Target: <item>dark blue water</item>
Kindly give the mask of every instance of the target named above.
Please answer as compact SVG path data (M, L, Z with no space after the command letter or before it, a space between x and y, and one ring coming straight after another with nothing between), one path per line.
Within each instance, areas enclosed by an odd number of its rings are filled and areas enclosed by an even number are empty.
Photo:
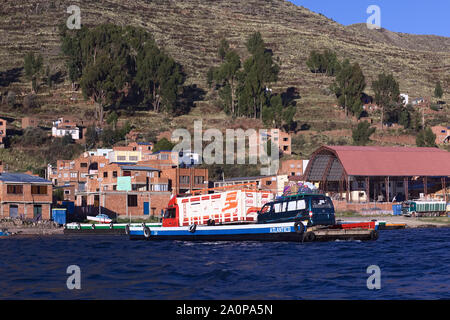
M292 243L206 243L129 241L125 236L68 236L0 239L0 299L239 299L450 299L450 229L425 229L416 230L381 231L379 240L375 242L339 242L302 244ZM66 270L69 265L78 265L81 270L81 290L68 290L66 285L67 277ZM378 265L381 270L381 290L368 290L366 268L371 265Z

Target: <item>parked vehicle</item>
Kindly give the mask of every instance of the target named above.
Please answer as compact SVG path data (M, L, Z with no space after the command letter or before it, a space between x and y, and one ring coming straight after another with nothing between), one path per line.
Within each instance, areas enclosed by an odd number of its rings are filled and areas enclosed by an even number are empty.
M297 195L282 197L272 202L265 204L258 213L258 223L281 223L295 221L308 221L308 226L327 225L335 225L335 210L331 198L324 195L316 194L297 194Z
M271 192L253 189L246 185L238 186L207 189L201 194L184 197L173 197L169 202L162 221L163 227L177 227L194 225L242 224L243 223L255 223L257 219L257 212L266 203L273 200L273 196Z
M412 201L407 201L402 204L402 214L405 216L412 216L416 217L427 216L437 216L446 215L446 202L442 201L432 201L414 200Z

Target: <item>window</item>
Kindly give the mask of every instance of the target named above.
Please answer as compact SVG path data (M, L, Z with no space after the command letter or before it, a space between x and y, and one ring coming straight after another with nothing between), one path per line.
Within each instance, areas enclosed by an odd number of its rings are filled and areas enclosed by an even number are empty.
M123 176L131 176L131 171L124 171L123 174Z
M204 177L202 176L195 176L194 179L194 183L197 184L203 184L204 182Z
M189 184L190 178L189 176L180 176L180 184Z
M167 154L160 154L160 160L168 160L169 159L169 155Z
M117 177L117 171L113 171L113 177Z
M120 161L125 161L126 160L126 156L117 156L117 160Z
M138 206L137 199L137 195L128 195L128 206L131 207L136 207Z
M129 159L131 161L138 161L138 157L136 156L130 156Z
M174 208L170 208L166 210L164 214L164 218L173 219L171 218L176 218L176 209Z
M281 212L282 207L282 203L275 203L274 208L275 213L277 213Z
M21 185L7 185L7 193L10 194L23 194L23 186Z
M70 195L70 190L64 190L64 194L69 195Z
M271 185L272 183L272 181L266 181L266 185Z
M75 172L73 172L70 174L71 178L77 178L77 173Z
M311 205L313 209L330 209L332 208L332 204L330 199L328 198L312 198L311 201Z
M31 193L34 194L42 195L47 194L47 186L40 186L36 185L38 186L33 185L31 188Z
M87 163L83 162L84 163L80 163L80 167L83 168L87 168Z
M297 210L302 210L306 209L306 204L305 200L298 200L297 203Z
M288 207L287 211L295 211L297 206L297 202L295 201L292 201L288 202Z
M108 172L103 172L103 177L106 178L108 177Z

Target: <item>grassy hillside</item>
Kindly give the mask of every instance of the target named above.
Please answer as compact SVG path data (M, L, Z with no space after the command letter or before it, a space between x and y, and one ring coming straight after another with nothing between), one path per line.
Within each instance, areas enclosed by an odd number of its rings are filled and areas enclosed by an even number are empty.
M334 105L336 98L327 90L333 79L310 73L304 63L311 50L329 48L336 51L340 59L348 58L361 65L368 82L367 93L372 94L370 85L380 71L393 72L400 83L401 93L408 93L412 97L431 96L437 79L442 81L446 96L450 95L450 38L431 36L420 36L396 33L385 30L369 30L363 25L343 26L323 16L283 0L106 0L97 1L29 0L22 1L4 0L0 8L0 71L4 86L0 88L1 92L12 88L17 92L19 99L30 90L30 85L23 77L20 70L14 69L22 66L24 54L31 51L43 53L46 64L51 65L52 73L59 73L60 78L55 90L42 89L39 94L41 108L32 110L2 108L2 115L14 117L33 114L48 121L58 115L72 115L82 118L90 117L93 105L82 100L81 94L71 92L65 77L65 67L60 55L58 32L58 25L65 23L69 15L66 11L69 5L76 4L81 8L82 25L94 25L107 22L122 25L140 26L152 32L158 44L183 65L188 76L186 85L196 85L207 92L204 101L200 101L190 114L174 119L150 112L141 112L127 116L138 129L158 128L162 131L180 127L190 127L194 119L203 118L204 127L259 127L261 123L245 119L231 120L213 104L214 96L207 90L206 75L208 68L219 63L216 52L221 38L226 38L242 57L246 57L245 40L253 32L260 31L267 44L281 60L280 80L273 89L278 92L294 86L300 93L296 118L300 125L307 123L312 129L308 137L318 136L311 143L311 149L321 143L350 141L349 130L355 121L344 117ZM448 108L440 121L448 123Z

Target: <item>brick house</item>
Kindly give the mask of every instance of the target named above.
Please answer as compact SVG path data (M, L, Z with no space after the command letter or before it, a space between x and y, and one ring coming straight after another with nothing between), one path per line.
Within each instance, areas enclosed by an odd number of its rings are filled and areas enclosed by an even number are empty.
M53 187L51 182L40 177L21 173L17 173L1 172L0 177L0 213L3 218L7 217L16 218L22 217L23 218L41 220L39 219L49 220L51 208Z
M433 133L436 135L436 142L434 142L438 145L442 144L446 144L450 143L450 127L438 126L436 126L431 128Z
M47 179L51 181L55 186L64 187L64 200L75 201L75 192L80 191L84 191L87 182L87 178L98 173L98 170L108 164L108 159L102 156L89 156L85 154L74 160L57 160L56 168L48 164L47 173Z
M6 136L7 138L7 120L2 118L0 118L0 143L1 147L4 147L5 141Z
M288 155L292 155L291 140L291 134L284 132L279 129L268 129L265 133L261 132L255 132L256 136L252 134L249 138L250 143L256 142L256 145L261 146L265 142L269 140L273 143L277 145L279 150L283 154ZM248 154L253 154L251 147Z
M284 188L284 183L280 183L280 187L279 185L277 176L257 176L253 177L244 177L230 178L219 181L214 182L214 188L220 187L238 185L252 183L256 183L258 189L261 190L270 191L274 194L278 194L280 192L280 188Z
M189 192L193 190L198 190L208 188L208 169L190 168L166 168L161 171L161 177L166 177L169 181L169 190L177 194Z
M142 160L142 152L138 150L135 150L133 146L120 146L116 147L113 147L113 151L108 154L108 159L109 157L110 162L123 163L136 163Z
M297 176L302 176L303 174L303 160L283 160L281 161L280 162L280 167L278 171L278 175Z
M34 128L38 127L38 120L34 118L28 117L23 117L21 123L22 129L23 129L30 128L28 127Z

